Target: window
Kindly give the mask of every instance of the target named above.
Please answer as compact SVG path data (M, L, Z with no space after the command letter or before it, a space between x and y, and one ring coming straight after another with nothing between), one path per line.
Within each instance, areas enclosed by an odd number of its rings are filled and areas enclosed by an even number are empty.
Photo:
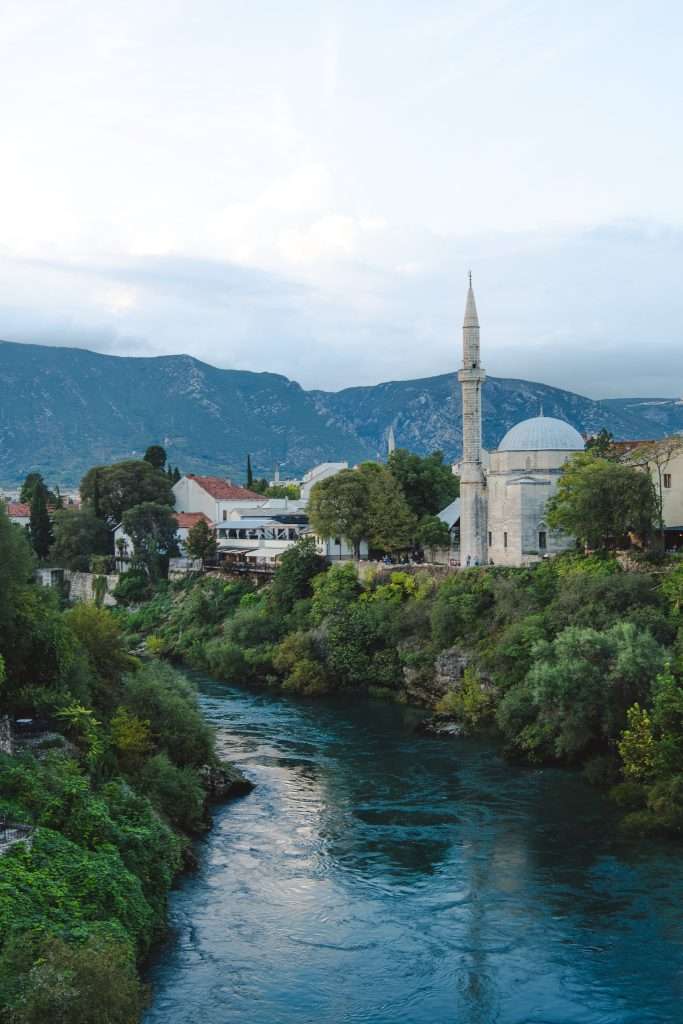
M671 488L672 481L672 477L670 473L665 473L663 477L663 484L664 488L669 489Z
M504 532L503 543L504 541L504 548L508 548L508 536L507 532Z
M227 510L223 510L222 515L223 522L227 520Z
M546 550L547 546L547 536L546 531L539 531L538 538L538 544L539 550Z
M493 543L492 538L492 533L490 530L488 533L488 546L491 547Z

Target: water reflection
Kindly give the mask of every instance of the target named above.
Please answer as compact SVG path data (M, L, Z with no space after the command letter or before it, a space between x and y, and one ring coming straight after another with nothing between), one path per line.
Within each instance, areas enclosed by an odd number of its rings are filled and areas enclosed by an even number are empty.
M206 712L220 728L224 753L242 764L259 785L251 796L218 812L214 831L203 845L202 869L173 898L176 937L152 972L156 996L146 1024L200 1021L204 1024L285 1024L311 1021L317 1024L621 1024L681 1021L683 864L673 848L629 848L614 841L609 809L575 777L552 771L529 771L505 765L491 748L474 741L432 741L413 735L414 713L402 708L296 701L205 683L203 700Z

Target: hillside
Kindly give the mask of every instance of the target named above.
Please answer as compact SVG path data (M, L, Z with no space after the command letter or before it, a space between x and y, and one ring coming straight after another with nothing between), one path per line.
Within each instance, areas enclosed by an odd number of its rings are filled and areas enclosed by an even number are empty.
M284 475L299 474L320 461L348 459L351 463L384 454L387 429L393 423L398 445L423 453L440 447L450 459L459 453L461 438L461 405L455 374L344 389L338 393L308 390L278 374L218 369L186 355L146 358L117 357L78 349L0 342L0 481L9 485L22 479L29 470L40 469L52 483L75 485L89 465L139 455L150 442L164 443L172 461L186 471L221 473L241 480L248 451L257 474L271 474L275 461L283 463ZM614 400L603 403L538 383L492 377L484 385L485 444L493 448L512 424L539 411L563 418L584 432L606 426L618 437L652 436L683 428L683 407L672 401Z

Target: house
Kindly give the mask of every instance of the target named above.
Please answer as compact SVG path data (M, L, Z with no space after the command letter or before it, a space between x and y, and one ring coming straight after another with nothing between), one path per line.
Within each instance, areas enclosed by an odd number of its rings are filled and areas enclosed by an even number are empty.
M315 537L317 549L319 554L331 562L350 561L354 560L354 555L352 546L343 537L323 538ZM366 560L369 556L368 544L366 540L361 540L359 547L359 556L361 560ZM313 533L309 529L308 534Z
M28 526L30 522L31 510L30 505L17 502L9 502L6 506L6 512L11 522L19 526Z
M251 508L255 509L263 505L267 500L264 496L220 477L189 474L180 479L173 487L176 511L186 513L203 513L211 523L226 521L230 518L230 513L242 509Z
M303 478L301 483L300 492L301 499L307 503L310 497L311 490L316 483L335 475L341 471L348 468L348 462L327 462L318 465L306 473Z
M656 494L661 503L662 518L664 526L664 539L667 550L674 551L683 550L683 435L674 435L658 440L650 440L615 442L614 446L620 454L623 461L648 469L651 475Z

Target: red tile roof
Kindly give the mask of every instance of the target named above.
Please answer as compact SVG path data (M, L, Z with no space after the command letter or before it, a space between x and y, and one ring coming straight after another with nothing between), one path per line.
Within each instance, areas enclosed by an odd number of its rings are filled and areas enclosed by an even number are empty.
M194 480L200 486L212 497L219 500L239 500L258 499L264 501L264 496L220 478L211 476L199 476L191 474L187 474L188 479Z
M10 518L20 518L24 517L29 518L31 513L30 504L25 504L13 502L9 502L6 507L7 513Z
M203 520L210 526L210 519L203 513L190 513L180 512L175 514L178 528L183 529L191 529L198 521Z

